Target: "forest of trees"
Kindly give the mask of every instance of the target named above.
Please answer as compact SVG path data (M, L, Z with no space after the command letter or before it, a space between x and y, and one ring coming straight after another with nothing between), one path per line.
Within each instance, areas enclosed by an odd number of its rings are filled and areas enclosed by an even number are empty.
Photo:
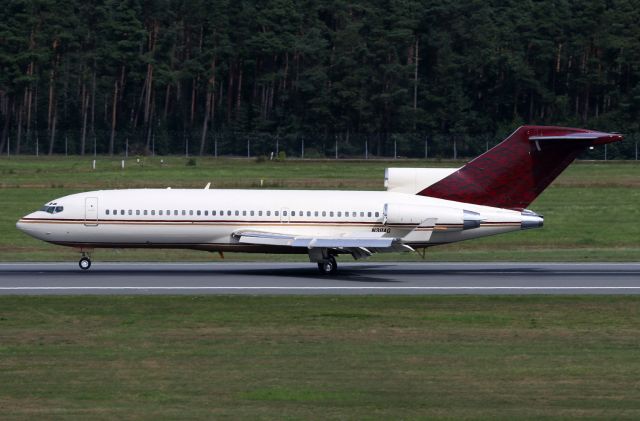
M446 142L490 144L523 123L581 126L631 134L640 133L640 0L381 0L235 0L7 0L0 9L0 152L37 153L111 154L136 153L247 154L247 142L254 139L254 154L269 152L275 139L284 151L305 141L310 154L331 154L339 141L341 153L360 153L366 141L369 155L390 155L399 143L406 155L422 153L427 138L436 152ZM632 143L623 153L633 157Z

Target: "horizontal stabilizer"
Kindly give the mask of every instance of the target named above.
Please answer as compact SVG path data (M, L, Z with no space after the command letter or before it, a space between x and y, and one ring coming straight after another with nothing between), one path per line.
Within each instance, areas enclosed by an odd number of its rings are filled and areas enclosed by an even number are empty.
M530 136L528 140L533 141L589 141L590 145L596 145L614 142L620 140L620 135L616 133L608 133L593 131L587 132L579 132L560 135L548 135Z

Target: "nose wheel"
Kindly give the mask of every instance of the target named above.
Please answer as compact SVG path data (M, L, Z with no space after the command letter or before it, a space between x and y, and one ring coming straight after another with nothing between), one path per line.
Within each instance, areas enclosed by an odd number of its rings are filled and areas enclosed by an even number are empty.
M318 267L320 272L324 275L334 275L337 271L337 263L334 257L332 256L327 259L318 263Z
M84 270L88 270L91 266L91 261L89 257L87 256L83 256L79 261L79 265L80 269Z

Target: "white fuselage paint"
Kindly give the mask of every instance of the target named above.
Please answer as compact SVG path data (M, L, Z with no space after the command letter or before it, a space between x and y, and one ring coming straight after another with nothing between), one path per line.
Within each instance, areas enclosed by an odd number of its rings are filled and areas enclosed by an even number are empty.
M305 253L309 250L287 250L280 246L253 246L239 243L232 233L242 230L265 231L286 234L326 237L341 237L373 235L403 240L417 225L385 223L383 215L385 204L440 209L461 209L481 213L483 220L478 228L463 230L450 224L436 224L427 238L403 242L409 246L420 247L453 242L519 230L522 217L520 212L393 192L337 191L179 189L132 189L84 192L63 197L49 203L64 207L62 212L52 214L42 211L36 211L20 219L16 225L19 229L38 239L53 243L87 249L98 247L155 247L264 252L292 252Z

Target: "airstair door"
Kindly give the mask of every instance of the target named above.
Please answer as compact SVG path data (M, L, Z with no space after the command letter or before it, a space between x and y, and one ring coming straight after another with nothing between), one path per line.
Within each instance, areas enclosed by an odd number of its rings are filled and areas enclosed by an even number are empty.
M85 200L85 226L98 226L98 197L86 197Z

